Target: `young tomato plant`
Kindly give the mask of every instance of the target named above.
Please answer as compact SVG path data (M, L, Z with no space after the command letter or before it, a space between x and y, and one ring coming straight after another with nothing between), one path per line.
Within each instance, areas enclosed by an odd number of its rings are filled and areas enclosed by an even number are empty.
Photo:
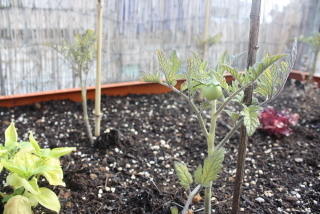
M224 145L243 123L246 127L248 135L252 135L259 126L259 112L263 106L275 98L281 91L294 63L296 55L296 42L295 42L291 53L287 55L274 55L266 54L262 61L249 68L246 72L241 73L235 68L231 66L232 62L244 54L231 56L224 52L215 69L207 69L207 61L202 61L199 56L195 53L189 58L188 62L187 71L183 74L179 73L182 63L174 50L168 58L163 51L157 50L157 54L160 66L160 71L152 72L141 72L141 81L154 82L168 87L186 99L191 107L194 111L199 122L200 128L206 139L207 147L207 156L202 164L196 167L192 176L187 167L184 163L175 162L174 167L178 178L182 186L189 191L189 196L182 211L183 214L187 213L188 209L193 197L204 187L204 211L206 214L211 213L211 191L212 182L218 178L218 174L221 169L224 156ZM235 125L231 128L228 134L222 138L221 142L215 143L215 133L217 117L224 111L235 121ZM248 87L253 85L255 87L254 94L261 94L264 100L253 99L251 106L246 106L243 102L244 94L244 90ZM194 103L193 98L198 89L202 90L203 94L207 99L198 106ZM208 129L202 112L207 108L211 109L210 125ZM224 109L231 103L238 103L242 108L239 112ZM227 83L224 76L227 72L232 74L235 80L230 84ZM175 87L177 79L185 78L185 82L182 84L180 90ZM192 191L191 186L194 182L196 185Z
M88 73L91 66L96 56L96 36L94 30L88 30L83 34L75 34L75 40L73 44L68 41L64 41L62 45L58 45L46 44L61 54L70 62L72 69L77 71L80 82L82 101L83 113L83 117L87 132L90 143L93 145L93 139L92 135L91 128L89 121L87 106L87 87L86 82Z
M60 209L60 203L55 193L47 188L38 186L38 181L42 175L51 185L60 185L65 186L65 184L62 180L63 176L63 172L60 165L59 157L68 154L74 150L74 147L67 147L51 149L47 148L41 150L31 131L29 135L29 142L22 142L18 143L18 138L14 123L12 123L5 131L5 141L4 145L0 145L0 170L6 169L9 173L6 179L6 184L13 188L13 193L8 195L1 192L2 202L5 203L4 210L4 214L33 214L31 207L36 207L38 203L47 208L59 213Z

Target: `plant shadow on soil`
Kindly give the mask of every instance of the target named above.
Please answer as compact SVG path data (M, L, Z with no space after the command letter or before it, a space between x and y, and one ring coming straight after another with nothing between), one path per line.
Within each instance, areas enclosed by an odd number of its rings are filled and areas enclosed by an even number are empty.
M51 187L59 197L62 206L60 214L121 213L170 213L170 207L174 205L183 205L188 193L179 184L173 170L173 161L181 161L186 163L191 172L202 162L206 155L206 145L195 116L185 100L173 93L158 95L129 95L125 97L102 97L102 107L103 115L101 123L102 135L96 141L95 147L90 147L82 119L82 104L66 100L52 101L11 108L0 108L1 120L1 143L4 143L4 132L13 118L20 140L26 140L28 131L33 131L35 139L39 142L40 146L53 148L57 147L76 146L77 150L61 159L66 187L57 186ZM255 134L249 138L241 204L242 213L320 213L320 90L309 90L307 94L303 84L295 84L292 79L277 99L269 104L277 110L288 109L300 115L299 124L293 128L292 136L284 137L270 136L258 129ZM232 197L239 133L236 133L225 146L226 152L220 177L213 185L212 209L217 213L231 213ZM218 119L217 142L224 136L232 124L224 114ZM196 213L202 213L203 201L193 204ZM39 205L34 213L53 213ZM94 101L88 101L90 118L94 118L92 112L94 108ZM10 191L2 183L0 189ZM2 172L1 179L5 180L6 173ZM41 181L43 186L47 186L46 181Z

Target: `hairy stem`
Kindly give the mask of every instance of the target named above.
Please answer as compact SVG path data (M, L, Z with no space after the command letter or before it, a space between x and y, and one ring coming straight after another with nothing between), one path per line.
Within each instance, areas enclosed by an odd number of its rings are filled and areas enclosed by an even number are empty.
M243 117L239 120L238 120L234 127L231 129L221 142L217 145L215 149L218 150L222 148L225 144L233 135L243 123L244 122L244 118Z
M215 115L216 111L216 100L212 100L214 101L211 101L211 121L209 135L207 138L208 155L209 157L213 155L214 151L215 147L214 149L215 133L217 116ZM211 181L208 187L205 188L205 199L204 197L205 206L204 213L206 214L210 214L211 212L211 206L212 188L212 181Z
M85 84L81 83L81 90L82 100L83 112L83 116L84 122L86 127L89 140L91 145L93 145L93 139L91 131L91 129L88 116L87 106L86 91Z
M195 113L199 122L201 129L205 137L208 138L209 134L205 126L205 123L203 119L201 114L196 106L192 100L187 95L183 93L179 90L172 86L168 85L164 83L159 83L165 86L170 88L171 90L180 95L188 100L189 104Z

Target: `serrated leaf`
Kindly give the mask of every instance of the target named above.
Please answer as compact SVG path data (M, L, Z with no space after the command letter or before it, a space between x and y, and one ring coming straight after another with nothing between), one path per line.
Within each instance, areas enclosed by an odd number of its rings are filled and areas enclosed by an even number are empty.
M193 56L197 63L197 72L200 74L206 71L207 69L208 62L206 61L202 61L199 56L199 55L192 51Z
M140 71L141 78L140 79L141 81L148 82L160 83L161 81L161 74L158 72L153 72L155 73Z
M245 116L244 117L244 124L246 127L247 132L248 136L252 136L255 131L257 127L258 128L260 124L259 119L258 120L259 115L258 110L259 112L262 108L258 106L250 106L248 107L244 105L244 107L242 111L241 110L241 115Z
M194 172L194 179L195 183L200 184L202 184L202 166L201 164L199 165L198 166Z
M219 82L220 86L226 90L227 91L229 91L229 87L227 82L226 81L226 80L223 75L222 75L219 73L211 69L210 72L214 77L217 82Z
M235 68L228 65L222 64L221 63L220 67L228 72L242 85L243 83L243 78L244 80L243 74L242 74Z
M239 113L228 110L224 110L233 121L237 121L241 115Z
M211 106L212 106L210 102L201 102L200 105L201 110L205 110L206 109L211 108Z
M215 180L218 178L218 174L220 171L222 167L222 163L224 159L224 149L214 150L214 154L204 160L203 172L202 179L202 184L206 184L207 183Z
M249 78L249 81L254 81L266 70L277 61L282 58L286 56L287 55L271 55L268 53L267 53L261 62L256 63L253 67L246 72L245 77L246 79Z
M210 183L210 182L215 180L218 178L218 174L220 171L222 167L222 163L224 159L224 149L218 149L220 150L215 150L213 154L205 159L203 167L199 165L194 173L195 183L203 185L201 186L206 187L211 184Z
M157 50L157 55L159 62L161 70L165 76L165 78L168 84L172 86L173 86L177 83L176 79L181 76L177 74L180 68L182 63L179 59L177 55L177 53L174 49L172 52L169 59L166 57L164 52L160 50Z
M170 59L169 57L170 63L170 73L171 73L175 76L177 74L181 67L182 61L178 58L177 51L175 50L173 50L170 55Z
M295 40L292 50L288 56L283 59L285 60L280 62L280 65L275 64L270 67L258 78L256 91L255 89L254 93L259 93L267 98L265 102L263 103L265 104L276 98L282 90L292 68L296 58L297 49L296 45L296 41Z
M174 165L176 173L181 185L186 189L189 189L190 187L190 185L193 181L192 177L185 164L179 162L175 162Z

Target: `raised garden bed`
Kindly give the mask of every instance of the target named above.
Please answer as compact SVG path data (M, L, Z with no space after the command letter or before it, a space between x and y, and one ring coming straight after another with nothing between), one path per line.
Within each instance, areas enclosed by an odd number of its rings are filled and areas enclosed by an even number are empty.
M4 131L13 118L18 129L18 133L22 140L27 138L26 133L31 130L42 147L76 146L77 150L69 155L61 158L67 187L56 186L54 190L60 198L62 207L61 214L72 213L169 213L170 206L184 203L186 192L179 184L173 171L173 162L177 160L198 165L202 160L206 146L204 137L200 134L198 123L193 113L185 101L173 93L147 94L142 93L169 92L157 84L142 83L155 89L141 89L141 85L135 83L126 87L127 93L119 89L112 89L115 94L105 91L102 100L103 116L101 126L105 131L94 148L90 147L82 119L82 106L77 97L80 97L80 90L74 90L71 96L58 97L54 92L48 97L34 96L30 98L22 96L14 101L1 97L0 106L10 107L0 107L1 121L1 139L4 140ZM288 109L300 115L299 125L292 127L294 133L287 137L273 137L259 130L249 139L249 144L241 208L243 213L320 213L320 93L317 89L306 92L301 83L290 80L284 90L277 99L270 104L277 110ZM213 185L212 207L216 213L230 213L231 207L234 176L236 165L236 154L239 135L237 132L226 146L226 153L220 178ZM222 116L218 122L218 137L225 136L230 122ZM203 207L203 200L193 205L196 211ZM89 101L88 105L91 118L94 107L93 101ZM52 213L42 207L34 213ZM297 79L302 75L292 72L291 77ZM88 98L90 99L93 92L89 89ZM12 105L21 105L20 101L25 105L14 107Z

